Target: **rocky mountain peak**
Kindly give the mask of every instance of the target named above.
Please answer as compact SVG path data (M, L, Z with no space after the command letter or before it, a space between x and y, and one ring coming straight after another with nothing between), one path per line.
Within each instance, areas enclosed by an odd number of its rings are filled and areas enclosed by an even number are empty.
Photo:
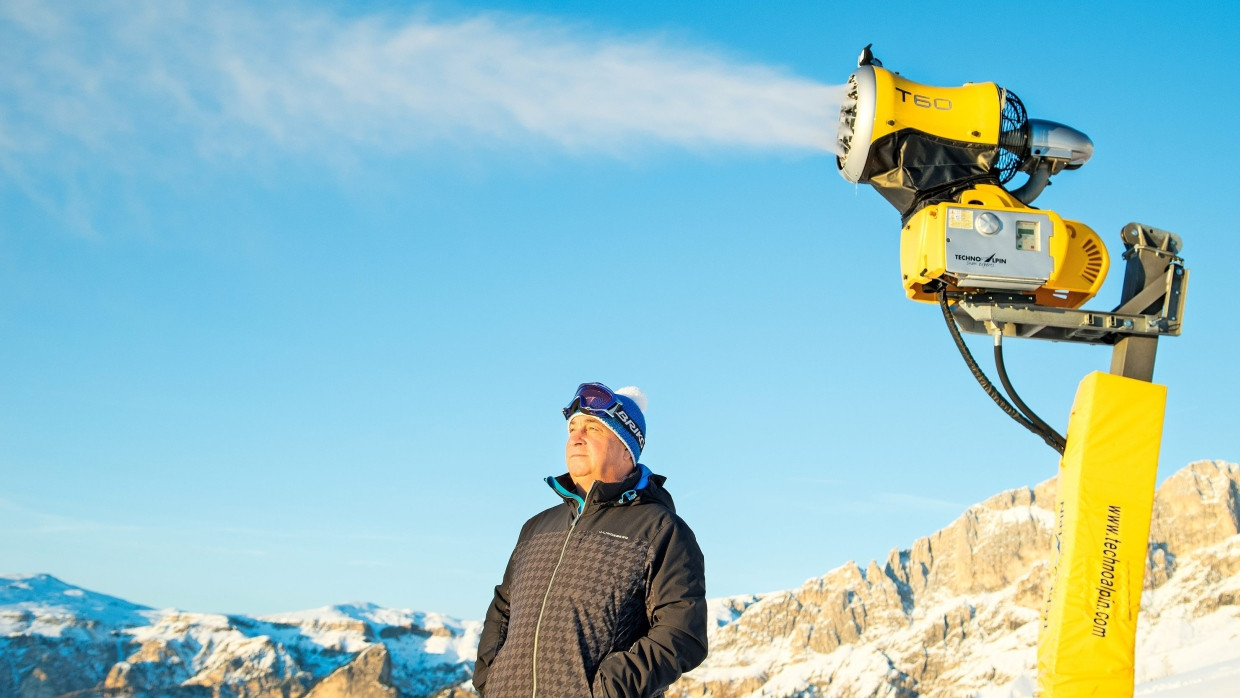
M997 695L1032 695L1041 603L1045 597L1053 528L1056 484L1053 478L1036 486L1005 491L971 507L944 529L889 553L883 566L848 563L794 590L765 595L711 635L711 654L702 666L684 676L669 696L941 696L978 695L1005 685L1017 688ZM1184 638L1184 627L1215 627L1234 644L1240 629L1240 536L1237 528L1239 465L1201 460L1167 479L1156 495L1150 562L1139 645L1148 655L1138 659L1138 679L1151 679L1195 664L1183 646L1167 647L1148 640L1168 633L1164 625L1173 624L1177 638ZM1219 644L1214 635L1203 634L1195 642Z

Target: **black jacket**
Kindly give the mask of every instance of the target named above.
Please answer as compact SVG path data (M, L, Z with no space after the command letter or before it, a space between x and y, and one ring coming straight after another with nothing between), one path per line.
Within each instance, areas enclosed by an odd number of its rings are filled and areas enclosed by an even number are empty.
M691 529L675 513L671 497L662 486L666 479L641 466L622 483L595 483L578 515L579 501L568 474L546 480L566 501L531 518L524 526L486 616L474 672L474 685L485 698L631 698L658 696L683 673L700 664L707 654L704 560Z

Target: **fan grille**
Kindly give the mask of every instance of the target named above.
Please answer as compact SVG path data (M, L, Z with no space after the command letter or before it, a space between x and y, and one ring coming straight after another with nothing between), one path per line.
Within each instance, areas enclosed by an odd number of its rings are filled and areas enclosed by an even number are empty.
M1014 93L1000 88L1003 105L1000 117L999 153L994 169L1002 184L1009 182L1015 175L1028 156L1028 142L1026 127L1028 119L1024 105Z

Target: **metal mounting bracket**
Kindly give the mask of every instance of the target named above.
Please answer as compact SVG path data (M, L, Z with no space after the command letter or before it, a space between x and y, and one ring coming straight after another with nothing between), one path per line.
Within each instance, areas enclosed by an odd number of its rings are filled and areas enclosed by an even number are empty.
M1001 334L1005 336L1111 345L1115 346L1110 373L1151 381L1157 339L1161 336L1178 336L1181 332L1189 273L1178 254L1182 246L1179 235L1131 222L1122 231L1126 263L1124 284L1120 303L1112 312L1040 306L1028 301L1028 296L996 294L954 294L956 302L952 310L962 331L978 334Z

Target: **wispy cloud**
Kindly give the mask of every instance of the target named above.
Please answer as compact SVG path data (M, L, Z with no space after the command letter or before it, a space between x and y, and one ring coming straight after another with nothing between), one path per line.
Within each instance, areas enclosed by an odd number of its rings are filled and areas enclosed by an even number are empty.
M26 536L37 535L54 535L105 534L126 535L140 533L144 530L138 526L102 522L54 513L49 513L36 510L15 501L0 497L0 535Z
M408 543L411 536L326 525L309 528L298 522L285 529L211 525L200 522L188 521L135 524L118 521L101 521L39 510L0 495L0 535L29 536L70 536L95 535L125 541L140 540L142 546L156 540L174 541L181 546L195 541L210 552L252 555L267 554L265 549L254 545L328 543L358 545L395 545ZM215 545L206 541L226 541L228 545Z
M42 3L31 0L5 0L0 8L0 54L8 68L0 78L0 152L10 173L29 162L20 155L48 153L77 158L132 154L135 148L149 156L170 143L190 143L200 157L245 157L256 150L339 155L343 148L372 148L390 154L437 144L554 146L566 151L616 155L657 144L694 148L831 149L840 88L824 86L770 67L740 61L655 36L609 36L599 30L545 18L493 13L444 20L426 12L345 17L283 4L159 0L119 3Z
M240 548L213 546L204 547L204 552L229 557L238 557L259 558L269 556L269 551L263 549L249 548Z
M311 531L299 527L284 530L236 527L224 527L200 525L187 530L197 535L215 534L241 538L261 538L293 540L302 539L341 541L359 543L377 543L388 544L407 543L411 537L404 535L399 535L352 530L340 530L327 525Z

